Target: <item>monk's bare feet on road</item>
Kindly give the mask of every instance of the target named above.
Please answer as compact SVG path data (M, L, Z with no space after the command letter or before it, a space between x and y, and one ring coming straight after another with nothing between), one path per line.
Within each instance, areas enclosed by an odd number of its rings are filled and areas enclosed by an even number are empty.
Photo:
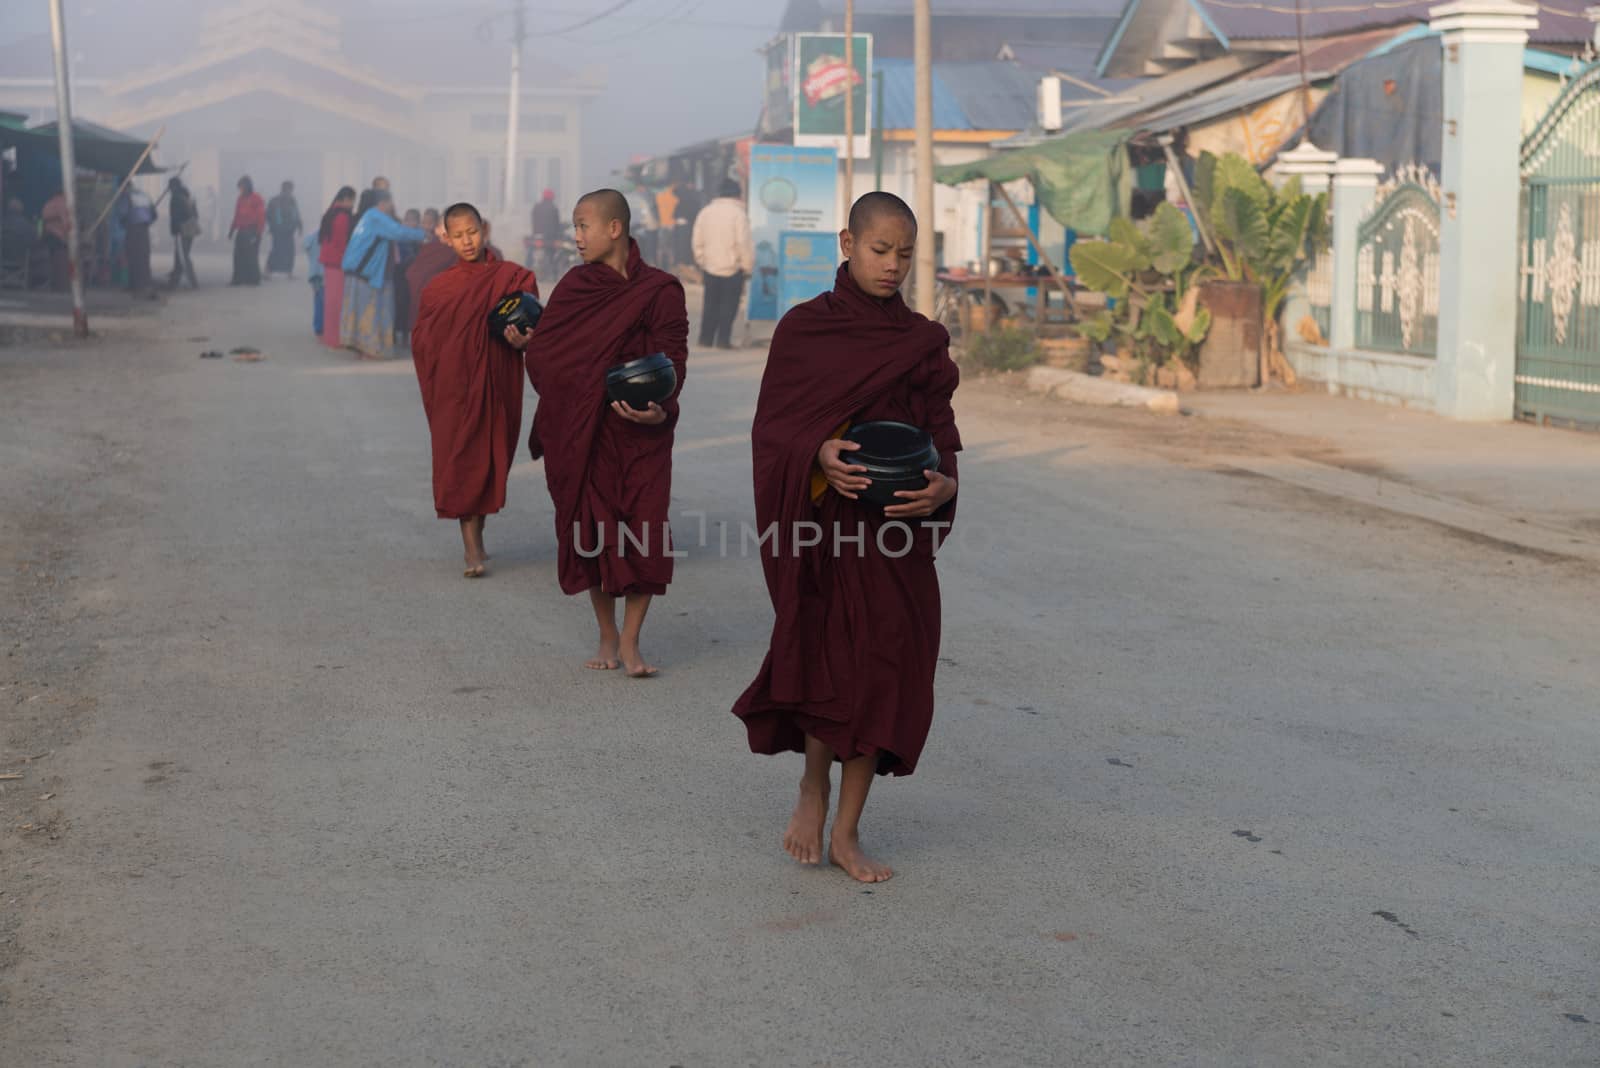
M872 859L863 852L858 839L852 836L843 836L836 830L829 843L829 862L840 868L857 881L872 883L887 881L894 875L891 868Z
M802 780L796 806L783 837L783 848L801 864L816 865L821 863L824 828L828 811L829 791L826 784L815 784L808 780Z
M658 669L648 664L644 659L637 645L630 646L623 642L620 648L620 654L623 666L628 676L632 678L648 678L655 677L658 673Z
M620 665L618 658L618 647L619 639L601 637L596 657L586 662L585 666L592 670L616 670Z

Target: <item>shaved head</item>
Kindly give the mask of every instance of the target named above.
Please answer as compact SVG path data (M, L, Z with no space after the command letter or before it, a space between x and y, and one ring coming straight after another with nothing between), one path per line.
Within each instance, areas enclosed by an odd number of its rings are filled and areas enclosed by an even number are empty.
M469 216L481 226L483 221L481 214L475 206L467 202L458 202L448 207L443 216L443 223L447 228L454 217Z
M576 206L592 205L599 213L602 220L607 222L617 221L622 224L623 237L629 236L631 224L631 211L625 196L615 189L605 188L587 193L579 199Z
M917 228L917 221L914 212L901 198L890 193L878 191L864 194L853 205L849 213L847 229L859 238L877 220L886 216L898 217L909 223L914 234Z

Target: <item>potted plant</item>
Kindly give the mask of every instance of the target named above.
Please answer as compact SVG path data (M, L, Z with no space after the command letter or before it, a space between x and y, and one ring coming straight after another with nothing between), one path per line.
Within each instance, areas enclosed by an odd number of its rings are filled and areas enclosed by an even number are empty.
M1295 374L1282 353L1278 315L1296 273L1326 248L1330 239L1327 194L1307 195L1296 177L1278 189L1265 180L1250 162L1235 153L1220 157L1204 152L1196 163L1193 200L1200 222L1214 238L1216 277L1202 283L1202 303L1211 310L1218 328L1199 358L1202 385L1253 385L1276 374L1292 384Z

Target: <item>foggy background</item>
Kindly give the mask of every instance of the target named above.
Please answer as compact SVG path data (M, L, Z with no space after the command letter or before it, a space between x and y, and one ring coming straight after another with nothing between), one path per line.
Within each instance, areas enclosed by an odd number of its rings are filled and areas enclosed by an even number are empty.
M606 88L586 106L583 124L583 185L598 186L635 156L653 154L699 140L753 131L758 117L764 66L757 49L775 35L786 0L631 0L591 25L557 37L552 33L617 6L618 0L527 0L529 34L523 61L523 80L539 84L541 68L556 66L570 73L594 67ZM351 59L394 84L450 85L508 83L513 3L472 0L326 0L317 7L342 17ZM74 81L117 78L190 58L205 0L65 0ZM18 51L42 48L45 65L49 60L47 0L0 0L0 78L16 75L23 66ZM44 69L28 62L26 74L37 77ZM81 117L96 118L91 107Z

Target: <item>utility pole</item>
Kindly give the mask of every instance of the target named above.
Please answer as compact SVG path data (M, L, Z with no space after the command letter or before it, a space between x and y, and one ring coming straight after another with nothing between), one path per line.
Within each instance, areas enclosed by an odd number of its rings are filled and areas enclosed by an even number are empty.
M845 126L845 190L844 203L847 211L854 201L854 165L855 161L854 144L854 79L855 75L854 56L854 0L845 0L844 22L846 75L844 108Z
M513 12L514 26L511 60L506 147L506 155L501 216L509 226L513 223L513 207L515 200L515 184L517 165L517 146L520 121L520 85L522 46L526 35L525 24L525 0L518 0ZM505 241L511 238L501 238Z
M73 328L75 336L87 337L89 333L80 266L80 241L75 178L75 156L70 96L65 24L61 0L51 0L50 7L54 56L59 146L63 191L68 217L69 278L73 311Z
M930 0L915 0L914 27L915 111L915 208L920 231L915 260L915 310L932 319L935 309L935 240L932 125L931 23Z

